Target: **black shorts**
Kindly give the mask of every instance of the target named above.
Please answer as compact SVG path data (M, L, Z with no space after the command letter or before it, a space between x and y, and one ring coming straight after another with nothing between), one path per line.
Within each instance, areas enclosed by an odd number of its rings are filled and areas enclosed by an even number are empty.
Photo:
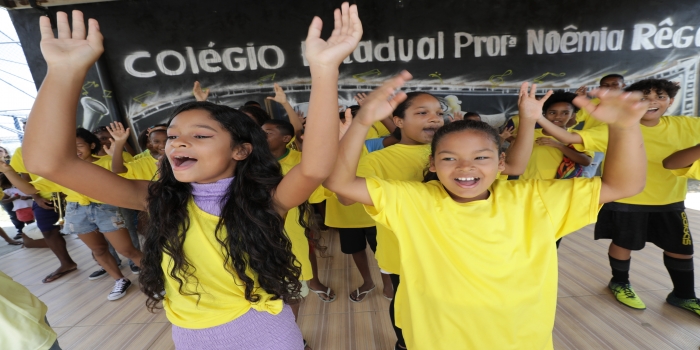
M345 254L352 254L366 250L366 245L368 242L373 252L376 252L377 242L377 233L376 226L360 228L338 228L341 250Z
M693 244L688 221L683 202L674 203L666 205L653 206L625 204L612 202L604 205L599 213L595 229L595 239L611 239L616 246L631 250L640 250L645 247L646 242L651 242L665 251L678 254L693 255Z

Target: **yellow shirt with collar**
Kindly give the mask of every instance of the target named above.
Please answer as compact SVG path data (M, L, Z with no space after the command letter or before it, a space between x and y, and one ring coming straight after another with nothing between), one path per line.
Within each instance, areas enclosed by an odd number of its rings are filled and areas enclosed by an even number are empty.
M578 178L567 180L530 180L496 181L491 185L489 199L466 203L455 202L437 180L425 183L368 178L367 185L374 206L364 206L377 222L393 230L400 246L401 283L395 297L395 316L409 349L448 349L456 347L467 349L553 349L552 336L557 299L557 253L555 241L567 234L595 222L600 208L599 202L601 178Z

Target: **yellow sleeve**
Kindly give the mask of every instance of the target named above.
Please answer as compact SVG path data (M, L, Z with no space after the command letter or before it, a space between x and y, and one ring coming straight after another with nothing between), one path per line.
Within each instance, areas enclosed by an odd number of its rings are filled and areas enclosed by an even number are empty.
M380 137L387 136L391 134L389 130L386 127L381 121L378 121L373 124L373 128L376 130L378 137Z
M329 191L322 186L319 186L310 196L308 200L310 204L320 203L327 199L329 196L326 194L331 191Z
M598 212L602 206L599 204L602 181L600 177L594 177L592 178L577 178L565 180L547 180L535 181L536 190L546 209L555 230L557 239L597 221Z
M671 172L675 175L679 177L683 177L693 179L700 179L700 160L698 160L693 163L690 167L686 168L671 170Z
M376 177L366 178L366 185L373 203L373 205L363 205L365 210L374 221L392 230L391 219L397 217L399 212L399 205L402 195L401 181L382 180Z
M157 165L157 161L155 158L148 156L150 157L144 157L129 163L125 163L125 167L127 168L127 172L119 175L125 178L135 180L140 180L153 181L155 177L158 170Z
M150 150L146 150L138 154L133 157L133 160L135 160L148 156L150 156Z
M10 164L10 165L16 172L21 173L28 173L24 165L22 151L21 147L16 149L14 154L11 159Z
M63 192L65 188L47 179L42 177L38 177L38 178L30 182L36 189L37 191L46 193L59 192Z
M574 130L574 132L580 135L582 139L582 144L575 144L574 146L577 151L581 152L585 151L600 152L604 152L607 150L608 142L608 129L607 125L602 125L586 130Z
M122 153L123 161L126 163L134 161L134 156L133 156L129 153L125 151L123 152Z

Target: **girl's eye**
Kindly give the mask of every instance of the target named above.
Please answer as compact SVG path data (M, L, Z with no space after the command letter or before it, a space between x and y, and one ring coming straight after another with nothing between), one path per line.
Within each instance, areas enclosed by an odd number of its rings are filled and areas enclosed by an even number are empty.
M177 138L177 136L173 136L170 135L168 136L167 137L168 140L173 140Z
M204 139L211 138L212 136L196 135L195 134L194 138L199 139Z
M490 158L486 156L479 156L481 157L477 157L474 159L479 160L485 160Z
M441 159L444 161L451 161L456 159L452 157L451 157L446 157Z

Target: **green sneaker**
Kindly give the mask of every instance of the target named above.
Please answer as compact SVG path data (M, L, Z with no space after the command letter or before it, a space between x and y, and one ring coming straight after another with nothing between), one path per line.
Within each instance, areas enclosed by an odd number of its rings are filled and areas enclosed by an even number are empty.
M694 313L700 316L700 300L696 298L694 299L682 299L677 297L671 292L668 296L666 300L671 305L684 309Z
M613 293L615 297L618 301L624 305L634 309L642 310L646 309L646 305L644 303L636 294L629 283L627 284L618 283L611 281L608 286Z

